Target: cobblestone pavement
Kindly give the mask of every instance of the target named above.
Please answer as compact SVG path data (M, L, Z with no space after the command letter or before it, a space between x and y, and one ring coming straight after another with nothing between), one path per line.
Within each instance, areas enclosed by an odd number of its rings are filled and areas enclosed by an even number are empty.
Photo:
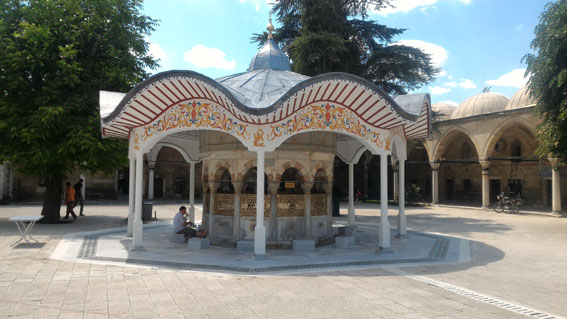
M408 210L408 226L416 230L442 233L470 239L472 261L462 264L370 269L304 273L289 275L238 275L133 267L122 267L50 260L49 256L62 237L69 233L125 226L126 205L86 205L86 217L81 217L71 224L49 225L37 224L32 233L38 244L9 246L19 238L16 226L7 219L12 216L40 214L40 206L0 206L0 317L23 318L180 318L184 317L199 318L281 318L307 317L312 318L351 317L366 318L522 318L520 314L463 296L416 279L411 274L458 286L514 303L563 316L567 315L567 305L562 302L567 294L567 220L533 215L499 215L481 210L440 207ZM358 208L359 222L376 222L377 205ZM157 205L158 218L171 219L178 205Z

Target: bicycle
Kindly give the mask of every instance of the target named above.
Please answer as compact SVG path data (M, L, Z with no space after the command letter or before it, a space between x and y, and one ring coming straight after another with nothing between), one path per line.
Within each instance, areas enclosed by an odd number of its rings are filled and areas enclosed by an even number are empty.
M496 213L501 213L507 210L514 214L518 214L519 212L519 208L518 204L521 204L521 199L513 199L507 196L506 197L503 191L501 194L497 196L498 201L493 204L493 208Z

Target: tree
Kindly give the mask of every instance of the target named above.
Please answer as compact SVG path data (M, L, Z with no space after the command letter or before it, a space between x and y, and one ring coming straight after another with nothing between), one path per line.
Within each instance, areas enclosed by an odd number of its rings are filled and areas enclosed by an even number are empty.
M391 28L366 19L370 8L379 9L389 5L389 0L279 0L274 7L275 16L282 26L273 34L275 39L292 60L292 67L295 72L311 76L328 72L345 72L358 75L371 81L388 93L403 94L433 80L435 75L439 70L432 66L430 56L416 48L400 45L392 45L393 38L403 33L404 29ZM252 40L261 44L267 39L267 33L253 35Z
M541 156L557 156L563 159L567 158L567 0L548 3L540 17L539 23L535 29L535 37L531 44L531 48L535 50L537 54L528 54L523 57L527 65L526 75L531 75L528 84L530 94L537 102L535 109L543 121L538 126L538 140L540 144L537 152Z
M101 138L98 105L98 90L127 91L134 85L148 76L146 68L156 68L157 62L148 55L148 45L145 38L154 28L157 22L141 14L141 0L5 0L0 2L0 107L0 162L9 160L22 174L45 177L46 189L42 211L45 222L58 222L60 218L62 184L67 175L78 167L82 170L109 172L127 163L127 144L123 141Z

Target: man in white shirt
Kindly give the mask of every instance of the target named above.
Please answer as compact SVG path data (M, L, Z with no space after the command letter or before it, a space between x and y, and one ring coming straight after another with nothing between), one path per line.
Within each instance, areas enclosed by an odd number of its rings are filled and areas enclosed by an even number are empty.
M184 234L186 238L197 237L201 237L199 238L205 237L207 233L206 230L201 231L197 232L194 228L188 227L186 226L196 226L192 222L186 221L185 216L187 210L185 206L181 206L179 210L176 214L173 220L173 224L174 232L178 234Z

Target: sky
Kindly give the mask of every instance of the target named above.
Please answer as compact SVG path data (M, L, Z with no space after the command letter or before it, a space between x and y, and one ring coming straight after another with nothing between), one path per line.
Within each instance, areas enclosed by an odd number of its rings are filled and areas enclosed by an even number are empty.
M525 72L526 64L521 62L523 55L534 52L529 48L534 36L534 29L548 0L393 0L393 8L371 13L368 18L390 27L402 28L407 30L395 38L394 42L417 47L430 54L435 65L441 68L436 80L409 93L431 93L432 103L443 102L456 105L490 87L490 91L502 94L509 98L526 84ZM160 60L161 67L152 73L170 70L191 70L215 78L246 71L252 58L259 49L250 39L253 34L265 31L271 6L264 0L145 0L143 13L160 21L154 32L147 39L150 44L150 53ZM274 18L273 24L278 29L278 24Z

